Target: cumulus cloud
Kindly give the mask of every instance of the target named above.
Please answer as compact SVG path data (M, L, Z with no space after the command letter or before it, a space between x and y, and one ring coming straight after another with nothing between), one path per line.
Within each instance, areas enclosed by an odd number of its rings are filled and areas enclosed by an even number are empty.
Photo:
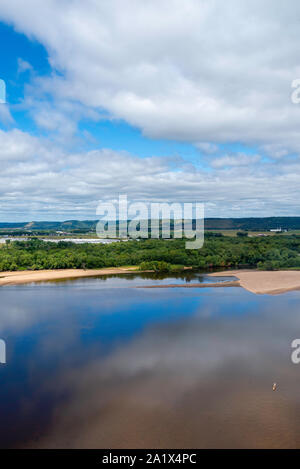
M274 162L269 161L257 163L259 156L250 156L244 155L219 157L220 164L214 164L214 168L200 168L180 158L152 157L142 159L126 152L118 152L108 149L74 152L63 151L60 146L48 139L43 139L31 136L24 132L15 129L7 132L0 131L0 140L2 167L0 176L1 220L6 221L36 219L96 218L96 208L99 200L117 199L120 193L127 194L130 201L205 202L206 216L256 216L262 213L274 213L284 215L298 211L298 200L300 165L298 160ZM272 184L268 183L272 177Z
M300 121L300 108L291 103L291 81L300 76L300 67L297 41L300 4L295 0L290 0L288 8L278 0L257 1L231 0L227 2L199 0L154 0L145 3L138 0L114 0L99 2L93 0L68 2L59 0L29 0L25 3L19 0L2 0L0 7L0 18L13 24L20 31L38 40L47 48L51 65L61 73L53 76L48 84L56 95L78 100L88 106L104 108L113 115L141 128L146 135L199 142L217 142L240 141L265 144L276 143L299 149L298 136Z
M0 20L13 25L16 30L42 43L48 52L52 73L46 77L33 76L24 103L37 125L49 137L41 139L15 129L0 133L0 158L4 163L0 178L2 203L1 210L3 219L36 218L94 217L97 199L117 197L119 193L127 193L131 200L199 201L206 203L207 215L217 216L277 214L285 215L298 213L300 107L291 102L292 80L300 76L298 41L300 4L295 0L289 0L289 9L278 0L257 1L231 0L227 2L199 0L153 0L146 2L135 0L86 1L36 0L2 0L0 7ZM86 152L79 144L72 152L68 143L78 137L78 123L82 117L98 121L103 115L124 120L140 129L147 136L192 142L205 156L200 165L185 162L182 155L176 159L157 157L141 159L128 153L101 148ZM238 142L257 148L257 154L221 152L219 144ZM19 58L19 72L29 70L30 64ZM3 119L9 117L3 106L0 110Z

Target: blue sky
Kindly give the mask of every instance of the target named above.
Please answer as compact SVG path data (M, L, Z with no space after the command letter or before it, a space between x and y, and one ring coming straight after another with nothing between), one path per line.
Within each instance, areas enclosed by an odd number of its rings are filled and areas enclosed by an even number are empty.
M35 76L51 76L52 70L50 66L46 49L34 38L30 39L23 34L16 32L12 26L0 22L0 42L6 46L1 50L0 77L5 80L7 89L7 101L10 107L12 115L19 129L28 131L37 136L41 134L41 130L34 122L23 103L27 85L31 85ZM114 118L95 122L84 119L79 123L78 130L79 135L87 131L94 138L85 140L88 148L110 148L114 150L125 150L140 157L149 157L155 155L163 155L167 156L182 155L187 159L200 164L202 152L189 142L179 142L167 139L153 139L145 137L140 129L131 125L120 119ZM256 149L238 142L232 143L223 142L219 147L219 152L243 152L249 154L256 153ZM32 70L20 70L19 59L31 65Z
M7 103L0 105L0 154L2 168L0 221L40 219L94 218L98 200L114 200L123 192L133 201L204 202L207 216L235 216L300 215L298 206L299 142L300 110L290 100L292 81L300 75L296 35L297 21L282 8L280 2L271 10L257 2L243 6L235 0L231 0L231 10L192 0L188 0L185 7L177 0L171 0L174 8L170 10L169 1L150 0L147 6L136 1L114 0L98 4L91 0L87 0L85 7L79 1L63 2L44 0L42 9L34 0L28 0L26 6L19 0L2 1L0 7L0 35L1 43L0 78L6 82ZM277 48L274 40L283 32L281 48ZM249 16L255 18L253 25L245 20ZM300 10L297 3L293 1L294 9Z
M12 26L0 22L0 42L6 46L1 50L0 77L5 80L7 91L7 102L10 107L11 113L15 124L6 125L2 123L1 128L5 129L10 128L14 125L23 130L37 136L44 135L44 131L37 126L31 116L27 107L23 105L27 85L31 86L35 76L51 76L52 70L49 64L47 51L36 39L27 37L23 34L16 32ZM78 124L78 135L85 139L85 147L89 149L102 147L118 151L126 151L141 158L155 156L169 156L184 155L185 159L201 165L201 151L188 142L176 142L176 140L146 138L140 129L127 123L122 119L110 118L95 122L83 118ZM219 147L229 151L245 151L251 153L252 149L237 143L235 144L224 144ZM23 71L18 61L26 62L33 68ZM90 139L84 137L85 132L90 133ZM51 101L51 95L47 98Z

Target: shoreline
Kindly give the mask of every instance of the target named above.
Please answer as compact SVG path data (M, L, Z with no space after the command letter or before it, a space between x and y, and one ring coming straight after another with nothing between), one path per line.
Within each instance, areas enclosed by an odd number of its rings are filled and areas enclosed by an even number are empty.
M212 283L214 282L208 283L199 283L191 284L193 283L185 284L176 284L156 285L152 285L138 286L135 288L145 288L149 289L158 288L208 288L215 287L213 288L222 287L240 287L240 282L237 280L234 280L230 281L218 282Z
M269 271L247 270L229 270L225 271L204 274L210 277L236 277L234 279L221 282L203 283L176 284L162 285L150 285L140 286L136 288L203 288L236 287L240 286L251 293L260 294L269 294L274 295L296 290L300 290L300 271L295 271L291 270L285 271ZM59 280L64 280L80 278L119 274L142 273L136 266L130 267L116 267L97 269L63 269L53 270L0 272L0 286L28 284Z
M242 287L246 290L256 294L264 294L275 295L285 293L291 291L300 290L300 271L294 270L263 271L254 270L233 270L229 271L224 271L207 274L211 277L225 276L238 278L241 287Z
M286 271L269 271L247 270L230 270L204 274L210 277L234 277L237 279L224 281L216 283L188 284L148 285L140 288L199 288L222 287L237 287L239 286L252 293L260 295L263 294L275 295L293 291L300 290L300 271L294 271L290 270Z
M54 280L64 280L88 277L116 274L124 274L138 272L142 271L137 271L137 267L133 266L134 267L117 267L97 269L68 269L48 270L26 271L0 272L0 286L13 285L44 282Z

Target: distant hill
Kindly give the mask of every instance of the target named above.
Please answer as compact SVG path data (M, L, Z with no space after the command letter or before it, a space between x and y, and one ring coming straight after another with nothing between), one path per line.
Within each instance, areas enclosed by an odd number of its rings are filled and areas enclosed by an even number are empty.
M255 231L266 230L274 229L278 227L283 229L296 230L300 229L300 217L267 217L263 218L209 218L205 219L205 229L240 230L251 230Z
M87 221L71 220L61 222L57 221L38 221L19 223L0 223L0 229L10 229L32 230L30 231L37 230L49 230L66 231L70 231L75 229L90 230L95 229L97 221Z
M300 229L300 217L266 217L262 218L205 218L205 229L210 230L245 230L260 231L274 229L278 227L291 230ZM68 232L85 231L94 231L97 223L97 220L86 220L82 221L78 220L68 220L63 222L55 221L47 221L16 223L0 223L0 230L7 230L26 231L51 230Z

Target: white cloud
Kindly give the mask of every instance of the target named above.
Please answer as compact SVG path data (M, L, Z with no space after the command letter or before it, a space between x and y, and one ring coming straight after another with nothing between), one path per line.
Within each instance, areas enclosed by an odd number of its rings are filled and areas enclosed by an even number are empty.
M214 159L211 162L211 166L215 168L231 167L236 166L246 166L254 164L259 162L260 160L260 156L258 155L248 155L240 153L237 154L227 155Z
M300 76L298 43L300 3L295 0L289 2L288 8L279 0L252 1L238 0L221 1L193 0L153 0L146 2L135 0L84 1L38 0L2 0L0 7L0 18L13 23L18 30L40 41L47 48L52 66L65 75L53 76L47 84L57 96L75 99L88 106L105 109L113 115L141 128L145 134L154 137L163 137L196 142L241 142L267 144L284 144L289 148L299 148L300 107L291 103L291 81Z
M13 162L13 163L18 161L31 160L36 155L42 156L41 151L42 147L38 138L33 137L28 134L17 129L13 129L12 131L6 132L0 129L0 161ZM6 169L3 167L2 171Z
M208 155L216 153L218 149L218 146L214 144L207 142L199 142L195 144L196 148L198 148L203 153Z
M21 58L18 58L18 73L23 73L27 71L29 71L33 69L30 63L26 61Z
M0 130L0 159L2 163L2 170L0 174L0 218L4 221L41 219L96 218L96 208L99 200L117 199L120 193L127 194L130 201L204 202L206 207L206 216L254 216L270 214L285 215L299 212L298 203L300 164L298 160L254 163L259 156L240 155L220 158L222 164L203 170L179 158L148 157L143 159L124 152L117 152L107 149L72 153L65 151L48 139L38 139L16 129L6 132Z
M214 0L151 0L144 2L137 0L72 1L60 0L1 0L0 18L28 36L41 42L47 49L53 72L49 77L33 76L24 103L38 126L48 135L47 139L39 139L19 130L0 131L0 159L3 163L0 175L1 217L7 219L94 217L98 199L118 197L119 192L128 194L131 200L204 201L207 207L207 216L236 216L276 214L299 214L298 201L300 165L297 155L300 151L299 135L300 121L300 107L291 103L291 81L300 76L298 44L300 4L295 0L290 0L288 9L280 0L251 1L231 0L225 2ZM123 119L141 129L147 136L192 142L205 156L211 167L204 169L180 159L152 158L141 159L125 153L102 149L89 152L81 150L70 152L70 144L78 138L78 122L83 117L96 121L104 114ZM217 143L231 143L251 144L273 159L269 162L257 155L238 153L221 154ZM0 106L0 119L13 122L6 106ZM30 64L19 58L19 73L30 69ZM288 157L290 152L296 153L295 159ZM45 99L50 92L51 100Z

